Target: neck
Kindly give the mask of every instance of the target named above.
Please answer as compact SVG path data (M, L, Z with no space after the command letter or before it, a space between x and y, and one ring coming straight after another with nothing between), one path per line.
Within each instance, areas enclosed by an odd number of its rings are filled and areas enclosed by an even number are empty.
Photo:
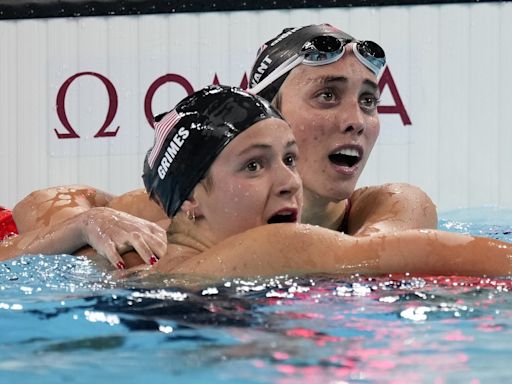
M346 208L347 200L344 200L337 202L324 198L305 189L304 190L304 205L302 217L302 222L307 224L316 225L333 230L337 230L340 228Z
M186 250L191 253L200 253L210 248L215 244L202 228L201 219L198 219L194 222L177 214L173 219L167 231L168 239L168 243L171 245L178 246Z
M167 237L168 245L166 255L151 269L156 272L160 272L173 273L182 264L186 262L191 258L204 252L215 244L205 235L205 231L200 229L197 220L194 222L189 220L182 215L176 215L173 219L167 231Z

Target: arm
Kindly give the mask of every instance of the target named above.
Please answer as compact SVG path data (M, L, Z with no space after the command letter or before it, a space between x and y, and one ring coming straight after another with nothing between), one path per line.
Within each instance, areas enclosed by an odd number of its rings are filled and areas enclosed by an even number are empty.
M364 236L379 233L387 233L412 229L437 229L437 216L436 207L426 193L413 185L395 183L378 186L367 187L356 190L351 197L352 207L349 218L349 234L356 236Z
M47 254L70 253L87 244L84 238L81 228L87 226L88 219L83 214L79 214L63 222L50 225L46 227L31 231L25 233L8 239L0 244L0 260L4 261L18 256L24 254Z
M66 186L45 189L33 192L14 207L15 222L20 226L20 232L41 246L41 242L35 240L45 232L38 231L50 228L54 231L62 231L58 225L64 223L76 216L83 215L76 222L88 223L89 229L84 240L85 244L78 242L78 248L89 243L97 252L107 257L114 266L121 260L119 254L133 248L141 256L131 258L123 257L125 264L132 266L136 261L149 263L153 255L160 257L165 254L166 234L162 228L167 225L168 220L160 220L166 216L158 205L149 199L146 193L142 190L137 190L115 197L107 193L85 186ZM75 244L63 246L61 251L50 244L41 248L27 247L27 243L23 241L18 250L11 250L12 254L8 258L25 253L73 253L78 249ZM66 232L61 232L64 238L71 235ZM153 223L159 221L161 226ZM133 214L123 214L128 211Z
M115 197L109 193L87 186L76 186L72 185L55 187L34 191L18 203L13 210L13 215L18 228L21 233L31 230L37 229L63 221L71 217L95 207L109 207L155 223L159 221L167 219L165 212L153 201L149 197L144 189L134 190Z
M259 227L229 238L206 251L190 258L177 266L164 258L153 267L156 272L179 274L193 274L220 278L225 277L270 276L280 274L294 274L327 273L349 275L355 273L374 275L393 273L405 273L437 275L475 275L502 276L512 274L512 245L495 240L433 230L412 230L391 234L381 234L359 238L348 236L316 226L281 224L274 224Z
M107 257L112 264L121 269L125 264L119 255L133 248L145 262L150 263L152 256L161 257L165 254L167 246L166 237L166 231L156 224L132 216L128 214L105 207L96 207L83 212L61 222L55 223L8 239L0 243L0 260L6 260L24 254L46 254L73 253L85 245L90 245L100 254Z
M13 216L20 233L26 232L46 227L63 221L69 218L86 211L94 207L104 207L112 200L113 195L88 186L69 185L49 188L32 192L15 206L13 210Z

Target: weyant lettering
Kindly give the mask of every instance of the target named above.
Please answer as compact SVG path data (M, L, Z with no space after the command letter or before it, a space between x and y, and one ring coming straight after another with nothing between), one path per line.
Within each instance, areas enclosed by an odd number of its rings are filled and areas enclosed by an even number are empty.
M271 59L268 54L262 61L258 67L255 73L251 82L251 87L254 87L259 81L272 62L272 59Z

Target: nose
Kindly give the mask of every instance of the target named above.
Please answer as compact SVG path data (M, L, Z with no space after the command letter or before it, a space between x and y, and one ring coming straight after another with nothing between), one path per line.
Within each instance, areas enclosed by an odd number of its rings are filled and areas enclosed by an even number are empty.
M365 129L366 123L366 116L359 105L360 104L356 101L349 103L343 103L339 108L338 119L338 123L340 128L343 133L358 135L358 136L362 135Z
M302 181L296 169L294 168L290 168L287 164L281 163L276 171L276 174L274 184L276 193L280 196L287 197L291 197L297 194L302 188Z

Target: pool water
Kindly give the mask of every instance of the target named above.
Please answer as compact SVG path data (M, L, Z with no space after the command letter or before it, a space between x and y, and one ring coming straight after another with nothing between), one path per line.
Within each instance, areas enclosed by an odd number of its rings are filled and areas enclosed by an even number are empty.
M137 279L120 282L108 274L98 271L88 260L65 255L48 257L22 257L0 264L0 383L160 383L499 383L512 381L512 278L490 279L486 278L389 276L380 278L317 276L305 278L279 277L263 280L235 280L207 288L186 290L173 287L172 281L156 282ZM440 229L486 236L512 242L512 211L483 208L448 212L441 216Z

